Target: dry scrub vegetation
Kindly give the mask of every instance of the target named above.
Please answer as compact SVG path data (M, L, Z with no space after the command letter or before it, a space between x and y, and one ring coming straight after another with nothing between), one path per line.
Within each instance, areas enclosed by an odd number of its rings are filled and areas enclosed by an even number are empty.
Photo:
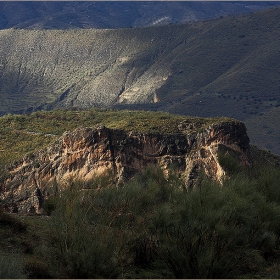
M232 172L231 178L223 181L223 187L201 176L193 190L186 190L178 177L174 174L167 180L160 169L150 167L130 180L117 187L110 174L97 177L86 183L78 180L69 180L65 186L55 184L52 195L44 204L46 216L18 216L14 218L1 212L0 218L1 226L1 247L4 255L9 254L9 263L6 258L1 259L0 275L5 278L128 278L279 278L279 236L280 232L279 217L280 213L279 170L271 166L256 167L240 172L233 168L234 164L229 160L223 162ZM11 248L7 254L4 248Z

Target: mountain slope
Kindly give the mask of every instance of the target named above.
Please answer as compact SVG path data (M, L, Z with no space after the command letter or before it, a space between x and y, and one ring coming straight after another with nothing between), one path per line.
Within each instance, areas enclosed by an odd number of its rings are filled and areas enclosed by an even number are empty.
M178 22L184 22L202 20L229 15L247 13L259 10L279 4L279 2L253 2L230 2L226 1L222 2L196 1L99 1L5 1L0 3L0 29L15 28L42 29L62 29L85 28L118 28L148 26Z
M278 49L280 38L280 8L275 8L245 16L233 17L182 25L173 25L132 29L102 30L85 29L67 30L31 30L9 29L0 31L0 113L29 112L34 110L67 107L89 108L93 106L106 107L126 107L150 110L161 110L183 114L207 117L223 115L236 118L245 122L248 120L248 135L254 128L254 119L262 120L261 116L275 109L279 102L279 77L280 54ZM258 135L254 133L251 140L254 144L262 143L262 147L266 147L279 154L279 142L275 142L279 133L271 139L268 130L264 130L265 137L260 140Z

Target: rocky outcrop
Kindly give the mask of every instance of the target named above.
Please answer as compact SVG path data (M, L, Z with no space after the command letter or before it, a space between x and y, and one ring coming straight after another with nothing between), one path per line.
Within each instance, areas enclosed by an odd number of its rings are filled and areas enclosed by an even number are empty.
M204 129L196 124L183 121L178 126L179 133L173 134L127 132L122 130L114 130L101 126L93 128L79 128L72 132L66 132L63 136L47 149L39 151L31 156L27 156L21 160L10 165L8 178L1 185L1 197L4 201L9 211L18 212L29 212L40 213L42 209L42 202L48 195L48 190L53 186L54 182L59 182L74 177L87 180L98 174L111 170L118 181L124 180L141 171L145 167L152 164L161 166L167 177L169 168L175 169L185 181L188 187L192 187L199 170L203 170L208 177L220 181L226 175L225 171L218 161L218 153L222 150L231 150L237 155L243 165L249 164L249 141L244 123L234 121L228 121L210 125Z

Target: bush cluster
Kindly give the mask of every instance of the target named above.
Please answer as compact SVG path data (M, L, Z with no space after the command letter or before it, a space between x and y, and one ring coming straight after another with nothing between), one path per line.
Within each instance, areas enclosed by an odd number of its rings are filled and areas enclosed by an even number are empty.
M279 254L280 214L280 193L279 188L280 170L273 168L263 168L245 173L239 172L223 182L223 187L214 182L202 177L193 190L187 190L177 175L173 174L167 179L159 168L149 167L143 172L122 185L116 185L111 175L101 176L87 183L76 180L69 181L66 186L58 186L58 191L53 195L49 209L51 226L49 265L52 269L55 277L86 278L142 278L148 276L144 273L149 272L149 278L239 278L248 275L260 275L269 263L277 259Z

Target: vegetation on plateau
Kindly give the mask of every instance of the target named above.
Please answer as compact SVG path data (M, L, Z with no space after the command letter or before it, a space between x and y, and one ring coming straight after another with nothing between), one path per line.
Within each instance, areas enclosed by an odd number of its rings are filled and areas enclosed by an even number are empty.
M98 124L102 124L111 129L120 129L128 131L164 133L179 133L178 125L181 121L186 120L196 124L198 129L200 129L208 125L231 120L228 118L199 118L174 115L164 112L156 112L104 109L92 109L87 111L67 110L43 111L37 112L27 115L8 115L0 117L0 163L2 167L6 164L11 162L35 151L45 147L54 141L66 131L70 131L80 127L93 127Z
M8 256L0 259L0 276L4 278L142 278L279 278L280 271L279 262L280 244L279 240L280 230L280 191L279 187L280 171L272 166L255 167L245 170L236 172L230 159L224 162L232 172L231 178L224 181L222 186L201 176L193 190L186 190L180 178L174 173L167 180L159 168L149 167L122 185L116 186L111 174L100 176L86 182L74 179L62 184L54 183L53 193L45 202L44 207L46 216L14 216L1 212L0 218L1 230L1 256Z

